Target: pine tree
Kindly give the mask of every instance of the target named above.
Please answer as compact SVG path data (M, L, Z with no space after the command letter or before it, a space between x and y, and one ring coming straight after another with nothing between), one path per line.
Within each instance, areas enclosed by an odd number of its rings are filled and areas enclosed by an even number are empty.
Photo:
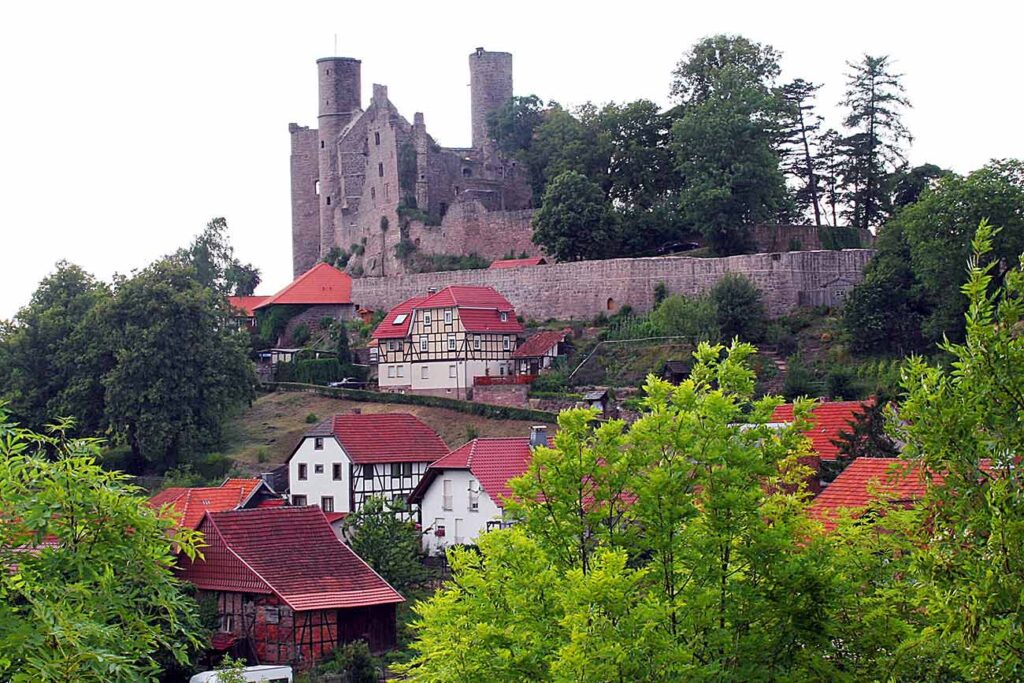
M912 142L912 137L901 121L901 110L910 106L901 83L902 74L892 73L888 56L875 57L867 55L858 63L848 62L851 72L847 74L847 91L841 104L849 110L843 124L853 132L844 140L845 156L842 178L848 218L851 225L864 229L880 226L886 215L889 176L906 163L903 144Z
M808 206L813 212L815 226L821 226L821 178L816 167L821 163L817 158L822 117L815 113L814 97L821 86L801 79L797 79L781 88L781 95L785 108L780 130L781 142L780 154L783 172L801 183L795 193L795 199L801 210Z

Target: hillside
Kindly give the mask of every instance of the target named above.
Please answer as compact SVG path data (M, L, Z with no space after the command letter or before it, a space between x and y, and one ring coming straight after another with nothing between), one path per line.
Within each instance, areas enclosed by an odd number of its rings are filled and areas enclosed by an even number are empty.
M356 408L366 414L396 412L406 412L415 415L440 434L445 443L454 448L468 440L472 436L493 437L528 436L532 422L521 420L505 420L491 419L441 408L399 404L357 402L303 393L277 392L262 395L246 410L229 421L225 428L227 444L225 454L236 462L239 469L256 472L286 460L301 437L312 425L305 420L312 414L320 421L333 414L349 412Z

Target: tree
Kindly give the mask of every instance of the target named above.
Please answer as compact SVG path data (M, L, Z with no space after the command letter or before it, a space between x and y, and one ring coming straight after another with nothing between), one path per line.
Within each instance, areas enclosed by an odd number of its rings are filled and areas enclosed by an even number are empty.
M228 240L227 232L228 228L226 219L220 217L212 219L188 247L178 250L172 258L189 265L195 270L195 276L200 283L225 295L251 296L261 281L259 270L250 264L245 264L234 257L234 251Z
M930 485L925 501L928 532L914 562L918 609L929 616L930 624L919 634L922 641L942 634L944 663L962 680L1015 680L1024 675L1024 622L1020 598L1024 591L1024 486L1018 461L1024 447L1024 431L1020 418L1024 408L1024 340L1019 333L1024 321L1024 272L1018 264L1003 274L1001 287L997 287L1000 264L995 251L999 233L982 221L973 240L968 279L961 289L968 299L965 341L940 345L954 360L944 367L930 365L920 357L911 358L904 367L904 398L896 433L906 444L903 456L934 476L943 475L942 486Z
M717 314L714 303L709 296L689 297L682 295L668 295L651 313L651 321L661 335L682 337L694 345L703 341L717 342L721 337L721 331L718 325Z
M104 398L100 375L113 364L113 357L104 347L104 335L97 324L96 309L111 297L109 288L79 267L62 260L54 272L41 282L28 305L20 310L1 342L6 354L5 370L9 373L1 391L10 402L10 407L29 427L39 430L52 415L75 416L77 433L91 435L99 433L104 425Z
M842 138L836 130L830 128L821 135L818 154L819 180L821 184L821 198L822 206L825 211L825 224L833 226L839 226L839 213L838 208L841 203L843 158Z
M44 436L13 424L0 406L0 499L3 503L0 537L0 602L0 679L14 681L153 681L160 672L156 653L165 652L184 664L191 648L199 647L201 634L195 603L185 595L182 584L174 577L172 548L193 558L199 539L195 531L179 529L173 521L154 512L122 474L105 471L96 463L101 443L93 439L67 439L70 423L61 420Z
M605 196L599 187L583 175L574 171L567 171L554 178L547 188L542 205L534 219L533 241L559 260L568 261L607 257L612 254L617 240L614 217L608 207Z
M411 522L401 518L401 510L393 507L377 495L366 500L361 508L345 519L345 531L350 547L392 586L401 591L424 581L428 576L419 558L420 550L420 535Z
M952 175L951 171L929 163L909 169L899 169L891 181L892 191L891 205L894 212L919 200L926 189L934 189L939 179Z
M905 162L903 144L911 141L911 135L901 121L901 110L910 106L901 83L902 75L891 72L888 56L866 56L858 63L848 62L847 89L841 105L849 109L843 124L853 131L844 141L845 155L843 182L848 208L847 216L851 225L863 229L874 228L882 223L887 213L890 175Z
M792 212L777 153L778 127L783 105L773 86L778 70L777 55L772 48L753 43L741 37L716 36L699 43L677 69L673 92L682 100L681 115L673 125L672 142L677 158L676 169L684 181L679 198L680 210L690 226L703 233L707 243L718 256L741 253L749 248L749 228L757 223L777 220Z
M821 86L799 79L782 86L781 96L786 105L781 123L783 172L796 180L800 184L795 193L795 201L802 211L809 207L814 217L814 225L821 226L822 222L820 205L822 192L820 176L817 169L818 161L817 157L822 116L815 114L813 99Z
M104 319L117 363L103 378L107 419L116 438L131 447L134 462L168 470L190 454L206 452L220 444L222 421L229 411L253 398L255 381L253 369L248 357L248 340L230 324L230 312L221 294L198 283L191 268L173 261L160 261L118 285Z
M709 296L714 305L717 325L724 339L738 338L744 341L753 342L760 341L765 332L766 322L766 314L760 290L744 275L729 273L722 277L710 291Z
M535 129L543 122L543 101L535 95L514 96L502 107L489 115L487 120L489 135L500 151L512 155L518 155L529 150L533 141Z

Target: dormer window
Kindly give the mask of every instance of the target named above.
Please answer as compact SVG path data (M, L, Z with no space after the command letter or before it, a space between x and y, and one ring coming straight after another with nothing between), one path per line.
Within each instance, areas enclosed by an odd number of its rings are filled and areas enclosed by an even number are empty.
M508 321L508 316L507 312L502 311L504 312L500 312L500 321L504 323Z

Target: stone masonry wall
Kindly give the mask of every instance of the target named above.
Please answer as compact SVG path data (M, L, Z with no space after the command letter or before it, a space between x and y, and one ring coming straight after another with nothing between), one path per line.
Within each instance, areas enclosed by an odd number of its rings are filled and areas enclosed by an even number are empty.
M670 293L695 294L706 292L726 273L740 273L748 277L762 291L769 314L778 316L806 303L837 304L852 286L861 281L864 268L874 252L869 249L753 254L714 259L663 257L576 262L510 269L461 271L355 279L351 296L356 304L374 309L387 309L412 296L425 294L429 287L441 288L453 284L471 284L491 286L504 295L525 319L590 319L601 313L611 314L627 304L637 311L648 311L654 304L654 288L662 281Z
M532 241L531 210L505 211L488 211L478 202L460 202L450 208L439 226L427 226L418 221L411 221L409 227L409 238L421 252L431 254L475 254L489 260L501 259L511 251L517 256L524 251L531 256L543 254Z
M474 385L472 393L472 400L478 402L509 407L525 408L529 407L528 393L530 385Z

